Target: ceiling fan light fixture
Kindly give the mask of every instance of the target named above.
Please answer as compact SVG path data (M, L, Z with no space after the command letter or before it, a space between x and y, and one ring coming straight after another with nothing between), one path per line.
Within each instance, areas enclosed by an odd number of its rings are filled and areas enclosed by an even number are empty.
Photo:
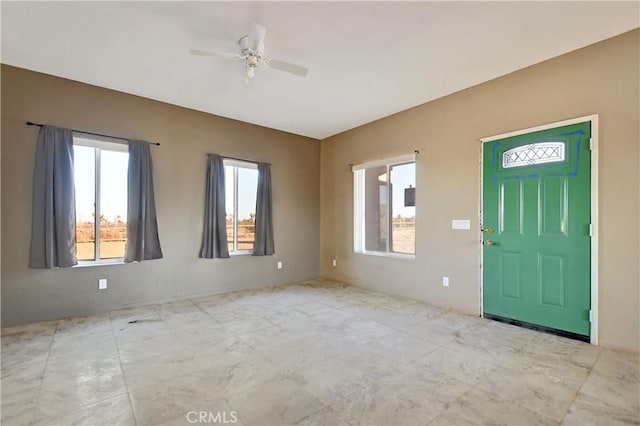
M253 78L255 75L255 66L253 66L250 64L248 64L247 67L247 77L249 78Z

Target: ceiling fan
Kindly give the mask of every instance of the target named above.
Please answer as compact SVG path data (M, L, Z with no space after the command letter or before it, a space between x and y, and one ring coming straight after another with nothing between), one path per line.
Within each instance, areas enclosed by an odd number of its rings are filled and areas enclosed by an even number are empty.
M198 56L215 56L236 59L240 59L245 61L246 76L245 83L250 84L255 75L255 71L259 64L263 64L270 68L290 73L304 78L308 72L308 68L283 61L273 59L269 59L263 56L264 52L264 40L266 32L266 28L256 23L252 23L249 29L249 33L239 39L240 53L232 53L223 51L190 49L190 54Z

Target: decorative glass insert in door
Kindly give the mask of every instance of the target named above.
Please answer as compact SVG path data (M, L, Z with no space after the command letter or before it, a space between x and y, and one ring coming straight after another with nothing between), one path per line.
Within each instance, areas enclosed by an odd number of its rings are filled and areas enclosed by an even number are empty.
M509 168L518 167L555 162L561 162L565 160L565 142L541 142L532 144L520 146L506 151L502 154L502 168Z

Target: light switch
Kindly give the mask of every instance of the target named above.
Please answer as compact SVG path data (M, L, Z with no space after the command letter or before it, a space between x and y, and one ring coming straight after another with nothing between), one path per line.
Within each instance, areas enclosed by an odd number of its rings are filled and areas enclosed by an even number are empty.
M453 219L451 225L452 229L457 230L468 230L471 228L470 224L470 220L457 220Z
M107 289L107 279L99 279L98 288L99 289Z

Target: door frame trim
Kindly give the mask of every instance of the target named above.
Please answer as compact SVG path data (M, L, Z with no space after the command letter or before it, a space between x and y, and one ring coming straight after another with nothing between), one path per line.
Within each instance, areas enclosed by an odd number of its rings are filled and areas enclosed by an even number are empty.
M598 272L599 274L598 237L599 220L598 213L598 160L599 118L598 114L594 114L537 126L492 136L480 138L480 158L479 163L480 185L479 216L479 224L483 223L483 163L483 144L489 142L514 136L585 122L591 122L591 222L592 226L591 247L591 319L590 340L592 345L598 345L599 338L598 334L599 290ZM482 230L479 228L479 260L480 306L480 313L484 318L483 293L483 269Z

